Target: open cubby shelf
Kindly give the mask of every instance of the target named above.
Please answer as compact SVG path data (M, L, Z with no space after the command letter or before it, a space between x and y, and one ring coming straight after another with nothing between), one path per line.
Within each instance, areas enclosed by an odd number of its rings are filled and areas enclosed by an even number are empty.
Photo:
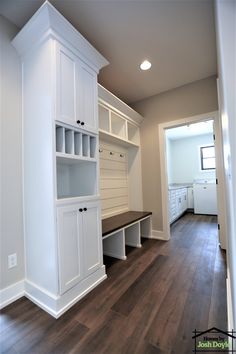
M97 138L94 136L87 133L81 132L74 129L63 126L56 124L56 152L60 154L68 155L68 157L76 156L77 158L82 157L92 159L96 158L96 152Z
M57 199L91 196L97 195L98 191L97 180L97 138L94 134L86 133L69 126L57 123L56 126L56 157L57 191Z
M139 127L134 124L130 123L126 118L122 116L110 109L99 103L99 132L102 137L108 141L112 140L117 142L126 146L134 146L138 147L140 143L139 131Z
M93 162L89 161L76 161L76 163L69 163L64 159L60 157L57 157L57 162L56 166L57 170L57 199L77 197L84 196L92 196L97 194L97 185L96 181L97 171L97 164Z

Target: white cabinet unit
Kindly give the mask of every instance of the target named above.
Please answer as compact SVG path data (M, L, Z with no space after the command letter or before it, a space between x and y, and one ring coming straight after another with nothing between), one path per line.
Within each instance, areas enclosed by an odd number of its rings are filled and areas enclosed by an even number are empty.
M23 127L24 211L26 266L26 296L57 318L83 296L106 277L105 268L102 263L100 213L98 163L98 144L97 85L97 72L108 63L59 13L49 2L45 2L37 12L12 41L22 58L23 92Z
M188 208L187 201L187 188L179 188L175 189L169 190L169 222L171 223L181 216L187 209Z

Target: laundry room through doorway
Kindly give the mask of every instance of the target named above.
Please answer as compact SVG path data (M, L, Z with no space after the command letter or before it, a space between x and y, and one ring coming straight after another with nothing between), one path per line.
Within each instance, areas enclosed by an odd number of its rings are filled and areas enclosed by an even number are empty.
M214 125L214 120L212 119L169 128L165 130L166 160L166 164L168 183L168 210L169 224L171 225L186 213L191 213L195 215L207 215L218 216L217 193L217 170L215 140Z

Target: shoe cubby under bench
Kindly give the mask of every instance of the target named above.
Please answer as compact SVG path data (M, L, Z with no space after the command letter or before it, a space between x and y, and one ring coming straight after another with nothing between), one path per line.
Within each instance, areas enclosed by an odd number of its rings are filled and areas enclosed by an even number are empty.
M126 259L126 250L125 246L142 247L141 238L151 238L151 234L152 226L151 219L152 213L150 212L128 211L102 220L103 251L103 254L112 257L124 260Z

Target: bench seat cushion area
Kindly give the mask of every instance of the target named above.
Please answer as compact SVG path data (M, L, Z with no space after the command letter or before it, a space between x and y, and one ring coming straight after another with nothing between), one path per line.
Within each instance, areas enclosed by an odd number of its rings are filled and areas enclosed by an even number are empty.
M113 216L102 220L103 251L104 255L107 255L116 258L126 260L126 252L125 247L126 245L134 247L142 247L141 242L141 237L151 238L151 232L152 228L151 221L151 212L128 211L124 213Z

